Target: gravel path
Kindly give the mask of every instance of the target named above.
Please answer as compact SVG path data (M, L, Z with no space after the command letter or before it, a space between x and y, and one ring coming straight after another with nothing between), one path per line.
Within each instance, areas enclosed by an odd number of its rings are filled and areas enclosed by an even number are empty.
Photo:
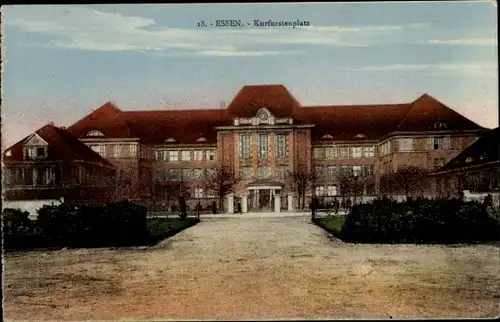
M170 318L175 319L324 318L492 317L498 315L500 295L499 248L491 245L461 246L385 245L362 245L344 244L309 222L309 216L279 217L245 215L238 218L203 218L202 222L147 250L133 249L99 249L20 253L7 255L5 277L5 318L10 319L107 320L127 318L134 319Z

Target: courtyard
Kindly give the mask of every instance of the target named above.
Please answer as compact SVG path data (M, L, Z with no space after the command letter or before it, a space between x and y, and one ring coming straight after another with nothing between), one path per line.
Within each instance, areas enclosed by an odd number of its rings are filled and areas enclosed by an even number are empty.
M243 214L224 217L202 216L202 222L150 248L84 249L6 253L4 287L5 294L4 311L7 320L91 320L140 319L240 319L263 318L353 318L492 317L498 315L500 298L499 247L494 245L371 245L347 244L329 235L311 222L308 214L289 216Z

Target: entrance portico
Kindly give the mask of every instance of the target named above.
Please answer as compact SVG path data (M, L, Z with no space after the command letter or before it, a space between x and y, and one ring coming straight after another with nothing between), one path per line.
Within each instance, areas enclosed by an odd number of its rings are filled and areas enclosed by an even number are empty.
M244 203L248 202L248 205L243 205L243 209L248 209L248 211L259 212L280 212L281 208L281 198L280 198L283 186L283 184L275 181L263 179L259 179L248 184L247 186L248 196L242 199Z

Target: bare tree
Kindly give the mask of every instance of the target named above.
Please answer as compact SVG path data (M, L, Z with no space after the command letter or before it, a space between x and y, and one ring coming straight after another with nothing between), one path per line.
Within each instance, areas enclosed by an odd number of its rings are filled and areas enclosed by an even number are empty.
M214 169L212 173L207 173L205 183L205 189L211 192L219 198L219 206L221 210L222 208L224 195L225 196L230 193L234 192L236 186L240 180L238 176L236 176L232 168L225 166L221 166Z
M309 170L305 167L299 167L296 172L288 172L288 180L290 184L291 189L296 193L298 200L298 209L305 209L305 197L307 189L313 189L315 182L321 178L321 174L317 173L314 171Z
M407 166L397 169L394 175L395 186L400 190L404 191L406 198L409 199L412 192L418 189L422 190L424 183L428 172L424 169L419 167L413 166Z
M394 172L385 172L380 178L380 182L379 186L380 188L380 192L385 195L389 195L390 198L392 198L393 193L396 189L396 177Z

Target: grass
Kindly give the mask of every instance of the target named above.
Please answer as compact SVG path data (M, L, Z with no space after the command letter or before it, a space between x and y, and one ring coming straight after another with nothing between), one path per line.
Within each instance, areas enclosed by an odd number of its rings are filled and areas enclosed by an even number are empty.
M346 218L344 216L340 217L334 216L329 217L317 218L313 221L316 225L317 225L333 235L339 238L341 238L341 231L344 224Z
M155 244L159 241L172 236L198 223L200 221L195 218L189 218L184 219L176 218L147 218L147 228L149 235L149 244Z

